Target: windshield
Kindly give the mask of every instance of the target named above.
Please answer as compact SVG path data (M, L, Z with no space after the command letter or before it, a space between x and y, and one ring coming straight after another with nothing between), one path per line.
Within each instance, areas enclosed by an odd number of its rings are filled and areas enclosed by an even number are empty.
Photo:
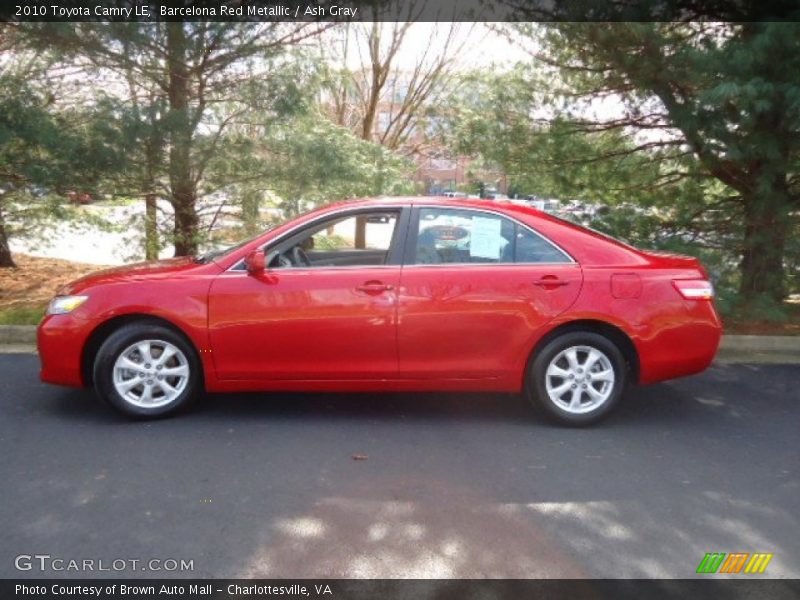
M225 256L241 248L257 238L274 229L274 226L264 230L257 235L243 240L233 245L221 248L213 249L203 254L199 255L195 258L196 262L205 264L212 260Z

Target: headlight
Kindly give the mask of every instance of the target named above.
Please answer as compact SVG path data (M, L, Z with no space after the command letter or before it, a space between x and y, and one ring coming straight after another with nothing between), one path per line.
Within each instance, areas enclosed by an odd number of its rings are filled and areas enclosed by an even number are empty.
M65 314L69 313L85 302L88 298L88 296L82 295L72 295L68 296L56 296L50 303L47 310L47 315Z

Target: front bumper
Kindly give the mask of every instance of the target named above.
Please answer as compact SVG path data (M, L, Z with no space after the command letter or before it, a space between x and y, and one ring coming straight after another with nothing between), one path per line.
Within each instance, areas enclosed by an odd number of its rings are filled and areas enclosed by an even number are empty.
M37 346L41 365L40 378L43 382L76 387L83 387L87 384L83 381L81 365L82 352L90 332L86 324L75 320L70 314L64 315L47 315L39 325L37 331Z

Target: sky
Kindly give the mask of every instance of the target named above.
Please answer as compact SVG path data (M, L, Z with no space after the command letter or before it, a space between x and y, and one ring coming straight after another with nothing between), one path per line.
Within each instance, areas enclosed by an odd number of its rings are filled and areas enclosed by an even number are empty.
M509 64L521 60L530 60L529 55L520 47L511 43L493 29L491 23L455 23L451 47L460 49L456 61L456 68L463 70L478 67L487 67L492 65ZM428 57L437 56L444 51L451 25L447 23L423 23L413 23L407 32L404 42L397 55L397 63L401 70L412 68L422 55L427 52ZM347 67L357 69L360 65L358 48L351 47L348 53ZM381 23L384 39L389 40L394 23ZM363 23L356 26L371 27L371 23Z
M503 36L492 29L492 23L457 23L453 47L462 47L458 57L456 67L463 69L515 63L513 62L531 60L530 56L519 46L511 43ZM429 45L431 51L440 51L444 46L449 29L449 24L441 23L417 23L412 26L409 32L409 40L403 49L402 56L398 57L400 62L409 61L412 65L419 52Z
M456 23L449 51L457 49L453 69L459 71L478 69L502 70L518 62L533 63L534 59L529 51L537 46L532 39L527 49L521 46L519 41L511 41L499 32L504 23L480 22L476 23ZM395 65L398 70L412 70L422 56L431 61L445 51L451 23L421 22L411 25L396 56ZM608 120L623 117L624 109L619 98L610 96L600 99L594 99L578 109L580 114L600 120ZM349 69L358 70L366 59L366 46L362 43L360 47L351 40L346 62ZM381 23L383 43L388 43L395 23ZM533 111L537 118L552 118L551 110L543 107ZM372 27L372 23L364 23L353 26L367 30ZM349 39L358 39L354 33ZM342 34L334 33L333 38Z

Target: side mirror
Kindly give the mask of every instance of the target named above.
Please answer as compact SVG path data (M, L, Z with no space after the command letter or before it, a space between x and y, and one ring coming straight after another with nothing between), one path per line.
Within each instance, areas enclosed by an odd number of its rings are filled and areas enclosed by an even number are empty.
M250 252L245 258L245 263L248 274L252 276L260 275L264 273L266 269L266 260L265 253L261 250Z

